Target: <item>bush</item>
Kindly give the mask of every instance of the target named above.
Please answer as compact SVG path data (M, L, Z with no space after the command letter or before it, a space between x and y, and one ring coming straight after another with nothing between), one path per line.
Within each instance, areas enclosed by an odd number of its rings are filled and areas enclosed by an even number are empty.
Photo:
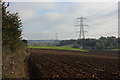
M3 46L8 46L11 50L15 50L16 49L20 46L21 42L21 38L22 40L21 36L22 28L21 30L22 24L20 18L18 14L19 13L10 13L10 12L6 10L9 6L9 2L7 5L4 1L2 4L2 39L3 43L2 46L5 47Z

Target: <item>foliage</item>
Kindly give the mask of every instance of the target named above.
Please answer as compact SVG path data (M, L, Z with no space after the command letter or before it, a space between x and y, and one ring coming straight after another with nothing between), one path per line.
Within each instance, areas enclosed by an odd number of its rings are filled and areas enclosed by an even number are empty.
M10 48L12 50L14 50L19 47L17 46L20 46L21 40L21 35L22 29L21 31L22 24L19 16L18 13L11 13L8 11L7 10L8 6L9 8L9 3L6 4L4 1L2 4L2 33L3 47L6 46Z
M56 45L58 46L62 46L70 44L72 44L77 40L70 39L72 40L63 40L58 44Z
M22 43L27 46L28 45L28 41L24 39L23 38Z
M118 49L119 46L117 45L120 43L120 39L119 41L120 38L113 37L115 36L107 37L102 37L102 36L98 39L88 39L90 38L86 39L83 39L79 40L81 39L75 40L64 40L60 42L57 46L62 46L70 44L73 44L73 48L77 48L90 49L100 50L109 49Z

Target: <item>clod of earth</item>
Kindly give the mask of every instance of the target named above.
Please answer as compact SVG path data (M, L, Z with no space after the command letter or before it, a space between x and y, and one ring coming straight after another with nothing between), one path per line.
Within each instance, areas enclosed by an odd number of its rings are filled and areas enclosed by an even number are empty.
M116 80L120 78L120 72L118 68L118 60L117 56L114 55L118 53L112 52L88 52L90 53L82 52L70 51L54 50L36 49L31 49L29 50L31 53L28 58L27 61L29 76L31 79L34 78L45 78L43 77L49 78L53 78L57 77L62 78L88 78L86 79L93 78L110 78Z

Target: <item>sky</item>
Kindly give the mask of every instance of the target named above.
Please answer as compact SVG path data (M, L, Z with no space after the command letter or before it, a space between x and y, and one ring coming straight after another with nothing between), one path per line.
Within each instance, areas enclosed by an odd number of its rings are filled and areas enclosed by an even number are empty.
M12 13L18 12L21 20L22 20L23 25L22 29L23 31L22 35L23 39L32 40L52 40L56 39L56 33L59 40L71 39L75 39L79 38L79 33L76 33L78 30L79 32L79 28L80 27L74 26L79 24L79 20L76 19L82 16L81 15L86 18L83 22L85 25L89 25L88 26L84 26L84 30L88 32L86 34L85 32L85 37L88 38L98 38L101 36L118 36L118 3L116 2L10 2L10 5L8 9Z
M2 1L11 2L118 2L120 0L4 0Z

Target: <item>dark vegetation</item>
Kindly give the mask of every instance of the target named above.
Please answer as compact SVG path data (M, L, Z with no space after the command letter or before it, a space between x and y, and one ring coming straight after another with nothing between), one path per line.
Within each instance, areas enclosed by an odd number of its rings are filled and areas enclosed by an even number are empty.
M26 46L28 45L28 41L24 39L22 41L22 45L23 43L25 47Z
M24 62L24 60L27 55L26 51L25 53L26 49L27 42L26 40L22 40L22 36L21 38L22 32L22 23L21 21L18 13L12 13L6 9L9 7L9 3L1 2L0 1L0 6L2 6L2 10L1 8L2 12L2 70L3 68L2 73L2 77L5 78L23 78L21 77L25 78L26 77L25 68L26 68Z
M6 5L4 1L2 4L2 42L3 42L2 46L5 47L12 49L10 50L15 50L21 46L22 45L21 41L22 43L22 36L21 38L22 33L21 35L22 31L22 23L18 14L19 13L10 13L10 11L7 11L8 6L9 8L9 3L7 4ZM24 42L26 41L24 40L23 40Z
M22 29L22 25L19 15L18 17L18 13L9 13L11 12L7 11L7 7L9 7L9 3L7 4L6 5L4 1L2 4L2 39L3 43L2 46L5 47L10 48L10 50L16 50L16 48L18 48L21 44L21 38L22 40L21 35L22 30L21 27Z
M117 38L113 36L109 37L102 37L102 36L98 39L89 39L91 38L85 39L83 39L79 40L81 39L75 40L70 39L72 40L63 40L58 44L56 45L59 46L63 46L72 44L73 46L71 47L76 48L80 48L94 50L99 50L114 49L118 49L118 45L120 42L120 38Z

